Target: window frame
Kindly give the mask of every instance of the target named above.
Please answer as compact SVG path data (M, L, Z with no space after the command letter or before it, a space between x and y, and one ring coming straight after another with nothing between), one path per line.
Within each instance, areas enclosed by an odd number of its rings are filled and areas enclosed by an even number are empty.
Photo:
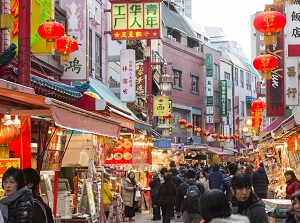
M199 75L191 72L190 74L191 80L191 87L190 91L192 94L196 94L198 95L200 94L199 87ZM196 79L196 84L195 89L193 89L193 79Z
M183 90L182 89L182 70L179 68L172 67L173 75L173 89ZM177 86L176 84L176 80L178 79L178 83L179 82ZM178 76L180 77L176 77L176 74L180 75Z

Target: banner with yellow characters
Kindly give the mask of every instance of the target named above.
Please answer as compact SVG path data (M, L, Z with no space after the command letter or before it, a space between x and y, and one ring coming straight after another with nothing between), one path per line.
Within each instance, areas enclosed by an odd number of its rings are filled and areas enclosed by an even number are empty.
M35 54L52 54L54 49L47 48L46 44L46 40L40 37L37 31L39 26L45 22L50 19L54 19L53 15L54 9L54 0L32 0L31 3L31 38L30 36L31 41L30 43L31 47L31 51ZM19 0L10 0L10 12L8 21L7 28L10 28L11 34L11 43L15 43L18 46L19 19L19 11L20 9Z
M272 188L279 187L285 184L285 180L283 168L282 168L278 151L278 149L271 144L273 143L264 143L266 144L261 144L259 147L259 154L262 162L263 162L269 182L269 186Z

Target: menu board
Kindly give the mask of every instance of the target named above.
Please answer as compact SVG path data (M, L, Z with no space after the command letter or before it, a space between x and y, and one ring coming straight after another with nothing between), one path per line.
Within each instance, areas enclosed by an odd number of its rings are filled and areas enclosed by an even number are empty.
M133 144L132 139L119 139L115 144L115 146L111 153L107 155L105 160L105 164L132 164L132 150Z
M259 150L259 154L262 161L264 165L269 182L269 186L272 188L280 186L284 184L285 184L285 179L283 169L281 165L278 150L270 144L264 144L260 146Z

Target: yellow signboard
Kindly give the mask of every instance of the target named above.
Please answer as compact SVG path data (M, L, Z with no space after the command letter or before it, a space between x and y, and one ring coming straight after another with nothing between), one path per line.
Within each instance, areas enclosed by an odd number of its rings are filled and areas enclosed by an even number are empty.
M164 116L168 115L169 109L169 100L168 96L154 96L153 99L153 116Z
M46 47L46 40L40 37L37 31L39 26L45 22L50 19L53 14L54 8L53 0L32 0L31 3L31 51L36 54L53 54L52 49ZM11 43L15 43L18 47L18 25L20 21L18 20L20 7L19 6L19 0L10 0L11 9L10 7L11 13L10 17L13 21L12 27L8 27L11 29Z

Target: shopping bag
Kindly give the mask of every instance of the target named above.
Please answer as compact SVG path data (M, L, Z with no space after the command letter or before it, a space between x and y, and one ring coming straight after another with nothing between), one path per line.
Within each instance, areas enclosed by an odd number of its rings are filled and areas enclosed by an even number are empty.
M135 194L135 201L138 201L141 197L141 193L138 189Z
M0 211L0 223L4 223L4 221L1 210Z

